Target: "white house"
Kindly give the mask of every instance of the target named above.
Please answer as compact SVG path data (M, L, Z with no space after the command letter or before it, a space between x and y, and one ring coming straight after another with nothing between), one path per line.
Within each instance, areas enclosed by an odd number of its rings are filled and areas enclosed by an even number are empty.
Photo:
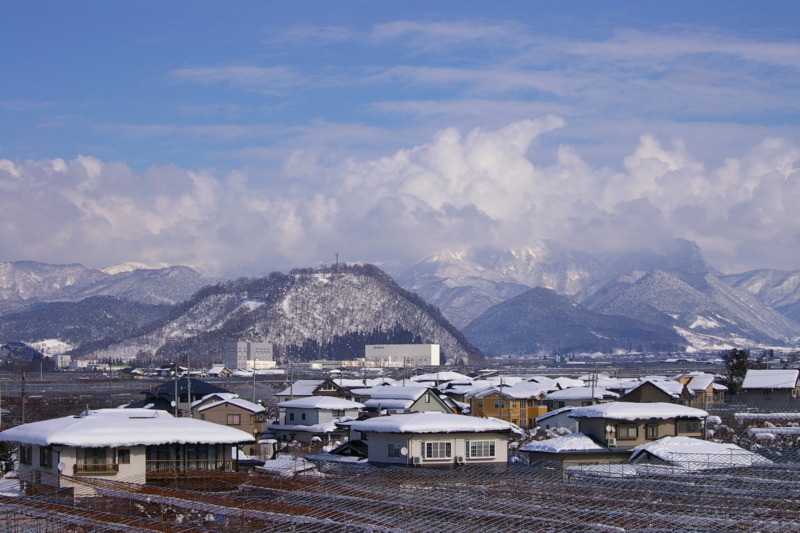
M351 430L361 433L363 439L368 445L368 462L428 466L452 466L458 464L506 463L508 459L508 445L513 435L522 435L522 429L502 420L441 413L417 413L378 417L351 423Z
M281 419L278 423L269 424L268 429L272 431L279 440L309 442L315 437L320 437L325 443L347 436L347 430L337 426L337 422L354 419L364 407L363 404L332 396L311 396L288 401L281 402L277 405L281 410Z
M375 411L388 410L395 413L427 412L434 411L445 413L454 413L459 409L455 403L445 396L441 397L437 389L420 386L380 386L360 393L369 395L369 399L364 402L365 407L369 410Z
M240 444L255 442L253 436L237 429L190 418L175 418L166 411L146 409L101 409L84 412L78 415L25 424L0 432L0 441L15 443L19 448L19 480L23 490L37 483L63 488L80 487L76 479L84 477L118 480L135 483L144 483L151 478L189 469L233 470L232 448Z

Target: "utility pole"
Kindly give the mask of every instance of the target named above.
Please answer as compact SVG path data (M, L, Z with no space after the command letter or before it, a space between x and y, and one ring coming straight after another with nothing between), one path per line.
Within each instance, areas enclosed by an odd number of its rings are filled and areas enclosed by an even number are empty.
M26 395L25 386L26 382L25 377L25 371L22 371L21 392L21 423L24 424L26 420Z
M189 404L189 413L191 418L193 418L193 410L191 388L191 371L190 358L190 354L187 353L187 396Z
M178 415L178 381L177 364L173 362L173 370L175 378L174 385L174 415L177 419Z

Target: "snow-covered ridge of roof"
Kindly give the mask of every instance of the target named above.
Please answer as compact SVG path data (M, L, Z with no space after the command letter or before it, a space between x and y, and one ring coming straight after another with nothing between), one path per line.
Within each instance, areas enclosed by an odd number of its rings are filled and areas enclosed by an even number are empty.
M316 409L330 409L334 410L351 409L364 409L364 404L355 402L341 398L329 396L311 396L304 398L299 398L294 400L290 400L278 403L278 407L285 408Z
M520 383L509 387L500 387L496 386L483 388L470 392L465 395L468 398L483 398L494 393L498 393L506 397L514 399L524 399L537 398L547 393L547 389L536 384L531 383L524 386Z
M694 374L691 378L687 385L688 388L693 391L705 391L713 384L715 377L713 374Z
M253 436L238 429L190 418L176 418L163 411L144 409L101 409L94 411L86 411L79 416L70 416L22 425L0 432L0 441L13 442L43 446L56 445L83 447L109 447L175 444L231 444L253 442Z
M366 408L375 409L406 410L410 408L414 404L414 400L392 399L387 398L385 399L373 399L367 400L364 404Z
M492 418L480 418L469 416L439 413L417 413L411 414L376 417L368 420L353 422L350 427L356 431L383 433L472 433L495 432L511 432L522 435L522 430L516 425L500 420Z
M551 411L537 417L535 421L538 425L542 421L561 414L564 413L569 412L577 408L576 406L565 406L565 407Z
M310 396L317 387L325 381L323 380L297 380L284 390L276 394L276 396L290 396L294 395L299 396Z
M426 392L431 390L430 388L421 386L408 387L390 386L388 387L382 387L371 390L369 394L371 399L392 399L413 400L417 400Z
M234 405L243 409L256 413L267 411L263 406L238 398L233 398L214 402L198 409L199 412L221 405L226 404Z
M765 388L774 389L791 389L796 386L800 370L794 369L764 369L760 370L748 369L741 386L742 389L756 388L757 389Z
M599 418L631 421L636 420L682 418L703 418L708 416L707 412L703 410L675 404L665 403L610 402L603 404L577 408L570 413L570 418Z
M457 382L466 384L472 382L473 378L457 372L451 371L441 371L443 372L432 373L415 376L410 378L411 381L420 382L430 381L443 382Z
M336 421L328 421L320 424L304 425L282 424L269 424L268 429L273 430L294 431L299 432L322 433L330 433L336 431L337 429Z
M523 451L551 453L560 453L576 451L609 451L601 446L589 437L581 433L573 433L564 436L530 443L520 448L519 451Z
M617 398L620 396L616 393L612 392L600 387L574 387L565 389L554 391L547 394L547 399L556 400L584 400L610 398Z
M629 393L646 384L649 383L661 390L665 393L676 399L680 397L684 390L685 386L681 383L673 380L661 379L653 379L649 380L646 380L635 387L627 391Z
M762 421L781 420L800 421L800 413L735 413L734 417L738 422L747 421Z

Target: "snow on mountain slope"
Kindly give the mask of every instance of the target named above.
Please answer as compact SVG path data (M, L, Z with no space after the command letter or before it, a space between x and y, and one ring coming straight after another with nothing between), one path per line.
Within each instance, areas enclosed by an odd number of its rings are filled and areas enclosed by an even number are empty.
M422 342L439 344L447 364L480 363L483 355L432 307L413 294L403 290L387 275L372 265L342 266L318 270L305 269L292 271L289 275L274 273L268 277L249 280L244 279L208 287L200 291L190 300L177 307L169 317L118 341L97 343L80 351L77 355L128 358L141 351L171 355L191 353L195 357L213 362L221 362L223 340L230 337L260 338L273 343L276 356L282 360L333 359L350 359L363 356L365 344Z
M800 333L800 326L757 300L754 296L726 284L710 273L691 274L676 272L669 273L657 270L649 272L636 272L629 275L615 277L594 284L575 295L574 299L593 310L633 317L664 325L674 321L676 325L696 333L731 338L745 337L757 342L787 342ZM643 314L643 309L651 311Z
M721 280L736 288L747 292L755 297L764 304L774 308L792 320L800 322L800 270L792 271L786 271L766 269L736 274L720 276Z

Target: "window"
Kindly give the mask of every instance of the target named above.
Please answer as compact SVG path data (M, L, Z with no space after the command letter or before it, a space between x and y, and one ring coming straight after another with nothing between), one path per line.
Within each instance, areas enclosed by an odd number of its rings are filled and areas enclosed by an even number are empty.
M680 421L678 427L679 433L699 433L701 430L701 425L700 421Z
M433 460L440 459L448 459L452 458L452 442L448 441L444 442L424 442L424 458Z
M659 435L659 426L656 424L648 424L646 427L646 438L649 439L657 439Z
M496 441L490 440L492 441L467 441L467 453L469 458L494 458L496 453Z
M763 390L763 396L765 400L771 400L772 398L772 390L768 389L764 389L766 390Z
M293 413L289 413L289 419L290 421L294 421L294 413L292 412Z
M241 425L241 415L239 414L227 414L227 419L226 424L229 426L237 426Z
M511 407L512 409L516 409L517 407L517 401L512 401L511 403Z
M390 443L388 446L388 458L399 458L403 457L402 452L402 448L403 448L402 444L398 444Z
M39 466L45 468L52 468L52 449L49 447L39 447Z
M483 409L483 400L478 400L478 407L479 409Z
M494 405L495 409L501 409L505 408L505 401L503 400L495 400Z
M340 417L345 416L345 410L343 409L339 409L341 410L332 410L332 416L335 417Z
M120 464L130 464L130 449L117 449L117 462Z
M426 393L425 398L425 403L430 403L431 399L430 397L430 393Z
M306 413L304 412L302 413L301 414L301 420L306 420Z
M527 401L525 400L521 400L520 403L520 408L525 409L527 406Z
M32 447L28 445L20 445L19 450L19 460L21 464L32 465Z
M622 425L617 425L617 439L634 439L638 438L638 426Z

